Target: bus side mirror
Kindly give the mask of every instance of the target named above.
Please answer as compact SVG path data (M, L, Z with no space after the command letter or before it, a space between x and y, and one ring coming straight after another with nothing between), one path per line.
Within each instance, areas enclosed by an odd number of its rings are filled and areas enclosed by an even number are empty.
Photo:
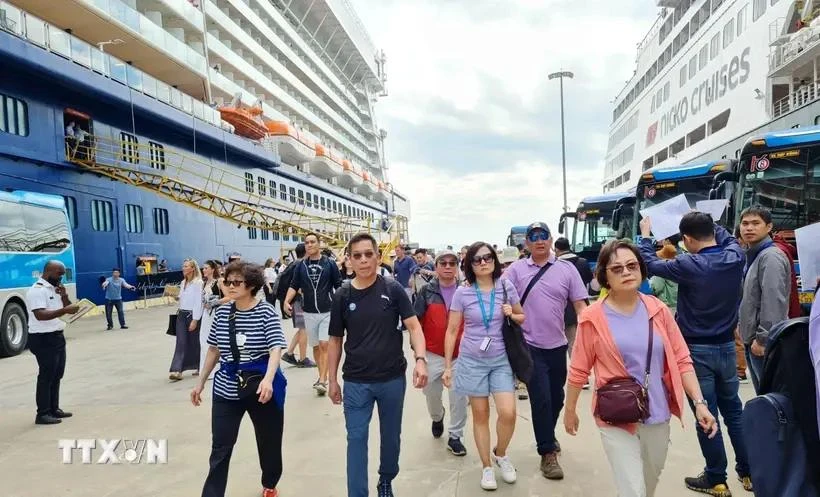
M559 219L558 228L558 232L563 235L564 233L565 223L566 215L562 214Z
M611 229L617 232L619 229L621 213L622 207L619 206L613 211L612 216Z
M715 175L713 179L712 185L713 189L718 188L722 184L728 182L739 182L741 176L737 173L732 171L724 171Z

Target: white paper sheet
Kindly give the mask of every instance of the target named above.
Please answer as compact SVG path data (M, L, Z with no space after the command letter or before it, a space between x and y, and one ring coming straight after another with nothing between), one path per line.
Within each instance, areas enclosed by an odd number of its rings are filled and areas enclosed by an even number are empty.
M652 233L657 240L664 239L679 233L679 225L683 216L692 209L684 193L656 205L640 210L641 217L650 217Z
M818 276L820 276L820 222L818 222L795 230L796 244L797 246L802 292L810 292L814 290Z
M728 199L715 199L713 200L701 200L696 202L695 208L697 211L710 214L713 220L716 222L720 219L729 201Z

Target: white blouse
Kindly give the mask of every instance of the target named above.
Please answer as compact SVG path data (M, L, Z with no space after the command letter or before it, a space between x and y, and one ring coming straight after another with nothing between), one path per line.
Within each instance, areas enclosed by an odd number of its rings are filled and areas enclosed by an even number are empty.
M179 309L191 311L193 319L198 321L201 319L203 312L202 296L203 286L202 280L196 279L187 284L185 280L181 283L181 289L179 297Z

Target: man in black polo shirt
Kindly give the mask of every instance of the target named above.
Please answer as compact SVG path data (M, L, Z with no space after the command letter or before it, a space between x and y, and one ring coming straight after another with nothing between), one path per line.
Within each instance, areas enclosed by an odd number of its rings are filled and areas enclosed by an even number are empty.
M344 393L344 410L347 434L347 475L348 497L368 497L367 450L369 429L374 403L378 403L381 444L378 492L379 497L393 497L391 483L399 471L400 436L406 383L405 373L407 365L403 348L403 333L395 327L400 318L410 331L410 341L415 354L413 377L414 388L423 388L427 382L426 354L424 334L409 299L401 284L392 279L386 279L378 275L378 247L373 236L362 233L353 237L349 244L350 256L356 276L333 295L329 332L330 338L328 351L329 397L334 404L342 403L342 394L337 377L338 368L342 353L342 342L346 331L347 338L344 348L346 358L343 367Z

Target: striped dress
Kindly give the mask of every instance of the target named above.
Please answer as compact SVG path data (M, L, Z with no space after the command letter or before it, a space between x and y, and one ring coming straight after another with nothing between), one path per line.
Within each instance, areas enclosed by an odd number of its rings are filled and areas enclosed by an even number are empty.
M238 346L242 341L239 335L244 335L245 340L244 344L239 346L241 363L257 360L269 354L271 349L279 348L284 350L287 346L280 319L273 306L264 301L259 301L251 310L243 311L237 309L235 317L235 325ZM219 307L215 310L207 341L208 345L215 346L219 349L220 357L220 363L234 361L230 345L228 320L232 306L228 304ZM229 400L239 400L237 380L226 373L221 366L214 376L213 395Z

